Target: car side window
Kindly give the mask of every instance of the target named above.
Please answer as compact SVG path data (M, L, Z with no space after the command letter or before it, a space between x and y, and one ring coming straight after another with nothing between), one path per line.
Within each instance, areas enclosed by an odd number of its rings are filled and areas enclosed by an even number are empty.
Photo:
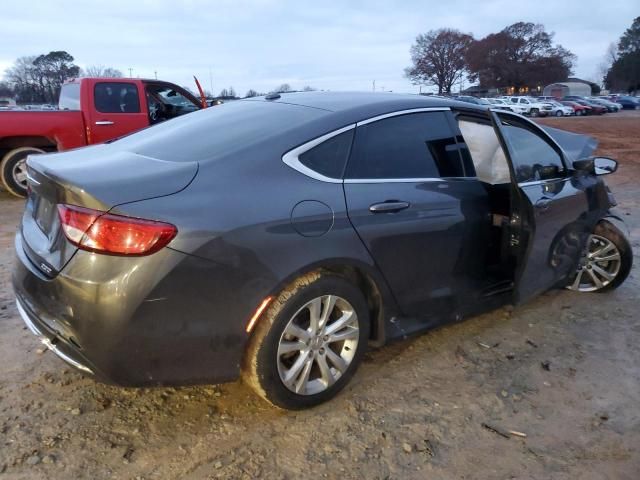
M342 178L351 147L354 131L352 129L335 136L325 141L311 149L299 155L298 160L306 167L329 178L341 179Z
M525 182L554 179L564 177L566 172L562 156L555 146L533 129L511 119L503 120L502 130L509 145L516 175L517 182Z
M411 179L449 177L459 177L465 175L463 163L455 137L444 112L419 112L390 117L360 126L356 129L353 150L348 163L345 179Z
M103 113L140 113L140 104L137 86L135 84L122 82L101 82L95 84L94 91L94 104L97 111Z

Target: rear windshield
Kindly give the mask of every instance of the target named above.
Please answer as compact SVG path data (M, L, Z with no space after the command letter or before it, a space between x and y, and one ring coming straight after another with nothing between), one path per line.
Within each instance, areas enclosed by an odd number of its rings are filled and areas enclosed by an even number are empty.
M273 102L241 100L227 103L188 114L156 125L118 140L115 144L130 151L162 160L179 161L201 161L225 156L262 141L325 115L326 111L295 105Z
M62 86L59 98L59 109L64 110L80 110L80 83L70 83L62 85Z

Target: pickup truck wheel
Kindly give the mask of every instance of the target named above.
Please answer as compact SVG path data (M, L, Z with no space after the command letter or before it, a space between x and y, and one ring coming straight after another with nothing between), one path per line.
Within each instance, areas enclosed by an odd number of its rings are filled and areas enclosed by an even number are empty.
M530 116L533 117L538 117L539 113L538 109L534 108L533 107L530 111Z
M0 179L4 188L10 193L16 196L25 198L27 195L27 180L26 157L31 154L45 153L40 149L32 147L21 147L10 151L3 157L0 163Z

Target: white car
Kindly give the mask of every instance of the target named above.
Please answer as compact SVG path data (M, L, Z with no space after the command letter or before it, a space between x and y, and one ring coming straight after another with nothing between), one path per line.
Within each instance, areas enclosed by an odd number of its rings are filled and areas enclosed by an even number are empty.
M559 117L564 116L568 116L575 115L575 111L572 107L564 105L554 100L545 100L543 103L551 105L553 109L551 115Z
M553 110L551 105L541 102L536 99L531 97L519 96L513 96L509 97L505 97L510 104L514 104L519 106L524 107L524 114L529 115L533 117L550 115Z
M521 106L517 104L512 103L507 100L500 98L483 98L487 101L499 109L508 110L519 114L523 114L527 113L526 107Z

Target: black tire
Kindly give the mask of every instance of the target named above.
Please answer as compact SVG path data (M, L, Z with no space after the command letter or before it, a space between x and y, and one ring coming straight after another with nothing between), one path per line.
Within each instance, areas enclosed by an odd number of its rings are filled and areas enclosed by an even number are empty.
M41 150L33 147L21 147L10 151L4 155L0 164L0 180L3 186L7 191L15 196L25 198L27 195L26 178L22 183L17 176L18 170L25 161L27 156L31 154L45 153Z
M556 117L561 117L563 116L563 112L560 110L558 110L555 114Z
M294 410L309 408L329 400L341 391L354 374L365 353L369 336L369 312L366 300L362 292L355 285L343 278L333 274L318 271L305 275L281 292L258 321L251 338L243 361L242 372L243 379L256 393L276 407ZM359 334L355 351L346 369L334 383L318 393L308 394L297 393L286 386L279 372L278 347L288 324L311 300L328 295L334 295L345 300L352 306L357 318ZM313 359L311 368L317 368Z
M530 111L530 116L533 117L538 117L539 115L539 110L535 108L532 108Z
M614 244L620 255L620 264L616 276L608 284L597 289L592 290L588 293L603 293L608 292L617 288L626 280L631 270L633 262L633 254L631 245L625 235L613 223L603 220L599 222L594 230L593 234L603 238ZM568 283L571 285L572 281Z

